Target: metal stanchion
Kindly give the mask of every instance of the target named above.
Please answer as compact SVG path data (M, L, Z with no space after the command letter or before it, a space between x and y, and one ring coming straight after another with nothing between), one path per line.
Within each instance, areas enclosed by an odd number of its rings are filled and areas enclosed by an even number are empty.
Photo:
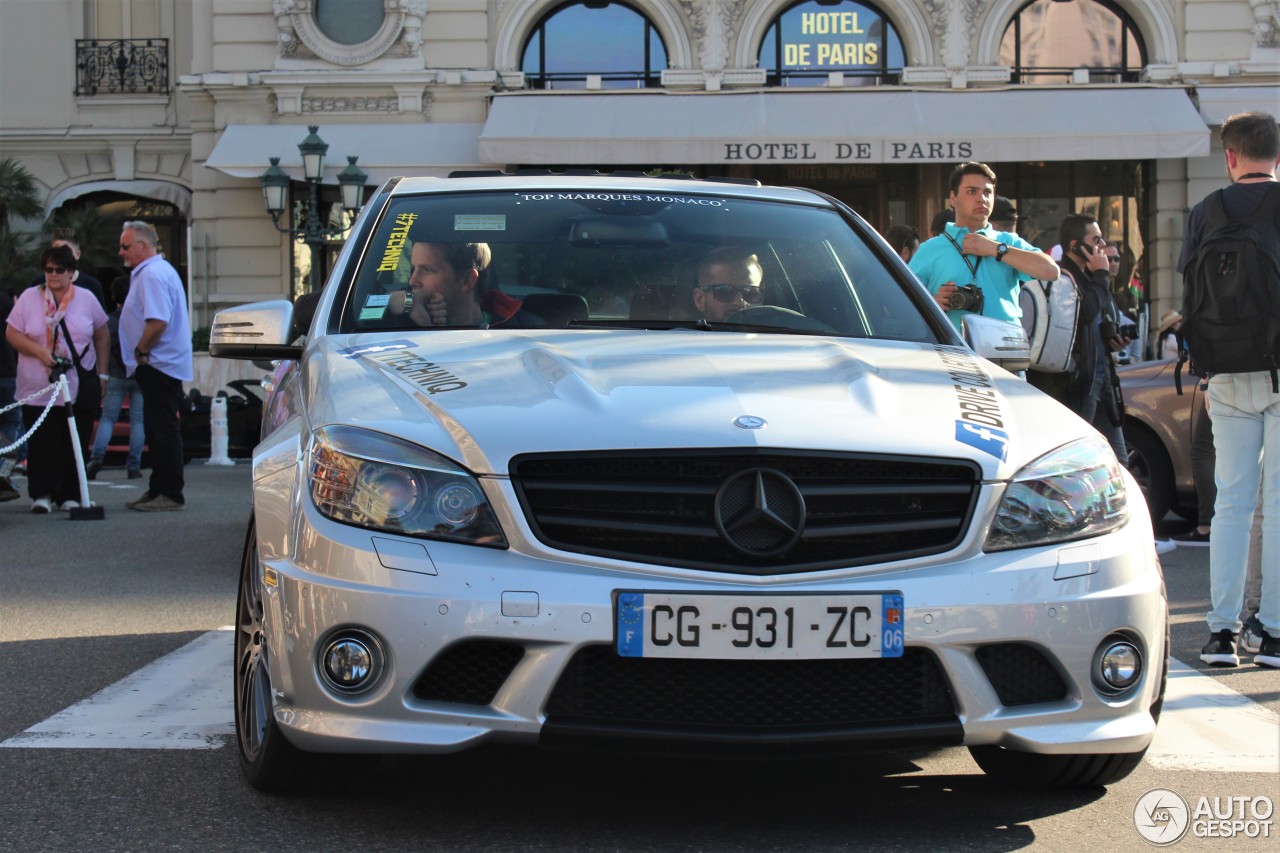
M211 428L210 445L211 452L210 457L204 464L230 466L235 464L234 460L230 459L228 453L229 440L227 414L227 397L220 393L211 400L210 413L210 424Z
M71 520L105 520L105 507L92 505L89 498L88 481L85 470L83 455L79 440L75 422L74 405L69 392L69 386L65 372L59 376L59 392L63 398L63 405L67 416L68 430L79 478L80 506L69 511L68 515Z

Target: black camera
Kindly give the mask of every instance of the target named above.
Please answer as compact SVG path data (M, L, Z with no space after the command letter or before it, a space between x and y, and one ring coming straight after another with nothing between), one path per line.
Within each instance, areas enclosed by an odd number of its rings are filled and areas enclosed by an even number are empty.
M69 371L72 367L72 362L67 358L56 355L52 357L52 363L49 376L51 382L57 381L58 377Z
M1119 336L1127 338L1131 340L1136 340L1139 336L1137 324L1128 323L1118 326L1114 323L1105 320L1100 323L1100 331L1104 340Z
M984 305L984 293L976 284L970 283L958 287L948 298L948 307L952 310L960 310L981 313Z

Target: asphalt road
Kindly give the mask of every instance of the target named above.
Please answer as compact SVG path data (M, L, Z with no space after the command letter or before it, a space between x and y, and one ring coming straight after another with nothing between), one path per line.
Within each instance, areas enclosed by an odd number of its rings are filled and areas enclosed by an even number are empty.
M1196 758L1175 741L1107 791L1035 793L990 784L962 748L927 753L761 762L699 761L650 755L621 758L494 748L444 757L386 759L345 775L323 793L287 797L259 795L242 782L230 738L213 738L214 749L33 748L13 743L22 733L233 621L236 581L248 509L248 466L188 465L187 511L141 514L123 508L145 483L108 469L91 488L107 515L102 521L69 521L65 514L32 516L25 500L0 505L0 741L0 821L0 851L657 850L671 851L936 850L1130 850L1145 844L1135 830L1134 806L1152 788L1170 788L1194 806L1199 797L1266 796L1280 801L1280 774L1234 770L1224 748ZM1233 724L1220 695L1241 700L1236 712L1264 721L1263 753L1280 741L1280 672L1250 666L1209 672L1195 657L1206 636L1207 549L1183 548L1164 558L1172 604L1174 658L1188 666L1183 684L1193 685L1192 713L1227 736ZM1175 844L1177 850L1274 850L1275 839L1189 837ZM1232 694L1214 695L1207 688L1228 687Z

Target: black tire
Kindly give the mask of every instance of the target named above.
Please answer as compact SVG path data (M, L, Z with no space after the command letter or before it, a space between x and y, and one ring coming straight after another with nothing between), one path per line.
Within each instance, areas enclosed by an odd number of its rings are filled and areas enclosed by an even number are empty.
M1171 652L1171 629L1167 613L1166 615L1164 644L1160 685L1158 693L1149 709L1154 721L1158 723L1165 700L1169 669L1169 660Z
M236 736L240 764L247 781L258 790L276 792L292 791L309 786L317 756L299 750L287 741L274 719L267 646L264 637L261 568L257 553L255 524L251 518L244 548L237 601L234 665L234 712Z
M1159 523L1177 503L1171 462L1165 449L1156 437L1144 427L1125 423L1124 437L1128 454L1127 467L1138 482L1146 499L1153 523Z
M985 773L1001 784L1019 788L1053 788L1057 789L1101 787L1112 784L1126 777L1139 765L1147 749L1135 753L1052 755L1023 752L990 745L969 747L970 754Z

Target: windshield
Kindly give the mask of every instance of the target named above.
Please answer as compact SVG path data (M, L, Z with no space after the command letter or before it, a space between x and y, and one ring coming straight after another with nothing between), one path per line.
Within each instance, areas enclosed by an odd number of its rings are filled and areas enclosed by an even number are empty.
M391 199L364 254L343 313L343 330L454 328L686 328L729 332L760 331L930 341L935 339L923 315L866 240L834 209L699 193L520 191L408 195Z

